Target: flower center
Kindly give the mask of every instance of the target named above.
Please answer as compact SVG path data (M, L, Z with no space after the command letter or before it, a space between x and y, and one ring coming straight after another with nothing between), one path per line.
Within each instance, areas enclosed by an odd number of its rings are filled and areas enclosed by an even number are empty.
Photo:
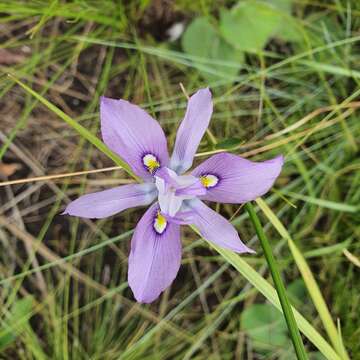
M206 189L202 184L199 179L191 175L186 175L178 176L173 170L163 167L158 169L155 176L155 183L158 190L158 200L161 212L172 217L174 217L181 207L183 200L187 199L191 199L206 193Z
M200 176L200 180L202 184L205 188L211 188L217 185L219 181L219 178L216 176L211 174L208 174Z
M142 159L144 165L148 171L152 174L160 167L160 163L155 155L149 153L149 154L144 155Z
M167 226L167 221L165 217L165 216L162 215L160 211L158 211L154 220L154 222L153 226L155 230L158 234L162 234L165 230Z

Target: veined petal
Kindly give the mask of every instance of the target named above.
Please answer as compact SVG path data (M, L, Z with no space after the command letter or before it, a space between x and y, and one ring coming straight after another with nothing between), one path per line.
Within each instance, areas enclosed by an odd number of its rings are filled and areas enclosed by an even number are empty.
M249 248L241 241L237 232L233 225L227 220L198 199L194 199L186 202L186 207L189 212L190 209L190 215L184 219L187 223L195 225L198 229L203 237L221 247L240 253L246 253L244 252L254 253L254 251Z
M194 156L201 140L209 124L213 109L212 97L210 89L206 88L198 91L190 98L188 104L185 116L178 129L173 153L171 158L170 167L179 174L183 173L192 166Z
M280 174L284 160L282 155L266 161L260 162L254 162L229 153L219 153L206 160L192 171L192 175L199 177L207 191L205 195L200 199L225 203L245 203L263 195L272 187L276 179Z
M149 179L157 168L168 165L169 159L166 138L162 129L156 120L139 107L124 100L118 100L102 97L100 107L102 137L107 146L116 153L131 166L135 174L145 179Z
M137 301L145 303L149 303L153 301L170 285L177 275L181 262L181 252L180 229L179 224L167 221L165 217L160 214L158 204L154 203L146 212L137 225L131 243L131 250L129 258L128 280L131 288Z
M199 180L194 183L193 184L180 189L176 190L176 196L182 197L184 199L190 199L194 197L194 196L198 196L206 194L206 188L205 190L202 184Z
M73 201L68 205L63 213L64 214L86 218L104 218L120 212L126 209L139 206L148 205L155 199L157 193L155 185L151 183L145 183L143 184L134 184L126 185L94 193L84 195Z

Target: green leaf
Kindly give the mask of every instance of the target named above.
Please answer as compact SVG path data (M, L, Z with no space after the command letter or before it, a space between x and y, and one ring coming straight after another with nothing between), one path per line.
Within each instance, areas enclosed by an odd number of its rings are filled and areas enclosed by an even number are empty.
M9 314L7 319L3 322L5 323L0 330L0 351L4 350L7 347L16 340L17 336L24 330L32 313L33 299L29 296L15 302L12 307Z
M254 1L249 0L238 3L231 11L225 10L221 11L220 29L221 33L227 41L235 47L243 51L254 52L262 50L271 37L277 37L287 41L300 41L302 37L295 19L291 15L291 1L287 0L282 0Z
M281 17L274 7L259 1L245 1L240 3L230 11L226 10L221 11L220 26L221 33L228 42L238 49L243 51L254 52L261 50L265 45L271 36L275 35L276 32L279 27Z
M272 350L275 348L283 348L291 346L290 340L287 334L287 327L282 313L269 304L254 304L241 313L241 327L248 335L252 340L254 347L260 350Z
M326 358L319 352L313 352L309 353L309 360L326 360Z
M272 6L278 10L279 14L282 18L277 31L275 37L279 38L285 41L294 42L298 42L304 39L299 28L297 24L297 20L293 17L291 15L292 4L292 0L265 0L263 1Z
M303 41L304 40L302 32L299 25L297 24L297 20L291 16L289 15L288 15L283 17L281 24L275 35L275 37L284 40L282 41L294 42L298 43Z
M303 280L302 279L298 279L294 281L287 287L287 292L290 299L295 306L300 306L301 304L306 302L307 298L307 292L306 287Z
M271 5L287 14L291 14L292 2L294 1L290 0L264 0L263 2L268 4Z
M239 70L244 60L244 54L231 46L222 38L212 24L205 17L201 17L194 20L187 28L182 38L182 46L184 51L192 57L191 59L196 66L207 80L216 80L224 76L231 77L235 77Z
M296 23L295 19L289 16L284 20L285 24L280 26L280 28L277 32L275 36L285 41L294 42L298 42L303 41L303 37Z
M298 42L303 40L303 36L299 26L297 23L297 19L291 16L292 4L293 0L265 0L268 4L273 6L280 11L280 15L282 16L282 20L277 31L275 35L276 37L286 41L293 42Z

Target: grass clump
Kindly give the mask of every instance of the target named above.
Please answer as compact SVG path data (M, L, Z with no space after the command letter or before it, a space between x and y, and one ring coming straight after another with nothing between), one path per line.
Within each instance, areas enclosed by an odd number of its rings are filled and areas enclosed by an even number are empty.
M171 42L165 32L175 23L182 22L186 28L195 19L204 18L219 39L230 47L236 47L222 32L221 11L237 12L234 1L164 2L65 1L0 1L1 20L0 75L0 175L3 181L99 169L115 165L112 161L7 76L11 73L98 138L99 133L98 102L101 95L128 99L141 105L159 120L173 145L177 126L186 104L179 82L190 92L209 85L214 93L215 109L210 128L211 135L204 138L197 156L201 159L221 149L254 159L263 159L279 153L287 156L284 170L273 191L263 200L285 228L312 272L351 358L359 357L359 251L359 134L359 72L358 29L360 9L358 1L292 2L289 15L295 22L300 40L284 39L275 32L268 35L264 44L255 49L238 49L230 56L219 53L197 54L183 47L184 38ZM129 239L142 211L129 210L118 217L99 221L81 220L59 216L65 203L83 193L130 182L124 170L115 170L4 186L0 187L0 263L1 303L0 358L8 359L290 359L288 335L283 333L280 342L268 336L278 315L261 325L262 337L244 324L244 316L258 307L269 305L238 271L190 231L183 232L184 250L181 272L171 288L154 304L145 307L135 303L126 282ZM259 214L287 285L298 283L297 288L289 291L297 308L327 341L331 342L285 236L261 207ZM233 220L243 240L258 251L258 255L246 259L263 277L271 279L250 221L243 210L231 205L221 205L217 210ZM306 339L305 345L310 358L322 358L316 348ZM5 172L6 166L16 164L16 171Z

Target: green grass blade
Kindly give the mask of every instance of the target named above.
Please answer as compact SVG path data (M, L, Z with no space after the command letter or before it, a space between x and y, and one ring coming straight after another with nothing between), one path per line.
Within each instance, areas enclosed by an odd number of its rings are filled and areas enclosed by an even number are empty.
M116 163L117 165L121 167L132 177L137 181L141 181L132 171L129 165L117 155L110 150L103 142L84 127L74 120L69 116L38 93L12 75L9 74L9 77L13 80L19 85L26 91L37 99L50 110L53 112L78 132L81 136L87 140Z
M348 212L355 213L359 210L359 206L351 205L352 204L341 203L323 199L316 198L311 196L308 196L289 191L290 192L282 192L286 195L290 197L316 205L320 207L327 208L333 210L344 212Z
M349 69L329 64L306 60L302 60L299 62L315 70L326 72L334 75L338 75L347 77L351 77L360 79L360 72L356 70L352 69Z
M272 211L262 199L258 198L256 201L260 208L282 237L287 240L296 263L301 273L309 293L321 319L324 327L332 343L338 354L341 354L341 358L348 360L349 358L345 349L341 338L338 333L335 325L333 321L329 310L323 297L316 281L305 259L291 238L288 232L280 221Z
M296 323L291 307L290 302L287 296L285 287L282 281L280 273L274 257L268 240L264 232L261 224L251 203L246 203L245 208L253 224L262 247L271 273L284 315L297 358L301 360L306 360L307 356L304 347L299 330Z

